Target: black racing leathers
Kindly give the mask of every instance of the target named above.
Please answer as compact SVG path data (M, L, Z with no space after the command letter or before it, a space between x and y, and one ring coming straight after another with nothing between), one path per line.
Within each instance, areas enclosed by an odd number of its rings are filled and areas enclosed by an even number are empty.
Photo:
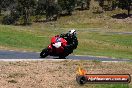
M65 47L64 47L66 52L71 53L72 53L74 49L76 49L78 45L78 41L76 36L71 36L71 35L67 33L65 34L61 34L60 37L64 38L68 43L69 44Z

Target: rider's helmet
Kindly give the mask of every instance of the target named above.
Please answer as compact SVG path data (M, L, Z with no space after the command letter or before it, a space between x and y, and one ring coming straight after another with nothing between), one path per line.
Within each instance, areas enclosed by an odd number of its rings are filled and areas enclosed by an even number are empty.
M68 34L73 37L74 36L76 36L76 31L77 30L73 29L69 31Z

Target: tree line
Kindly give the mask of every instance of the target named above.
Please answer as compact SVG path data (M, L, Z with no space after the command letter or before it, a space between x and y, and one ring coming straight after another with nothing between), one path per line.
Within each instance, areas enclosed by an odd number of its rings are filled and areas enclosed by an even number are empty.
M20 20L22 24L27 25L31 23L32 23L31 17L35 17L37 19L34 21L39 21L39 17L40 18L45 15L46 21L50 21L54 20L56 21L60 16L65 15L72 15L72 13L75 9L84 10L88 10L92 8L90 6L92 1L95 1L99 3L99 6L103 9L101 10L97 10L98 12L102 12L106 10L111 10L111 11L117 8L126 9L128 12L128 16L130 15L130 11L132 6L132 0L0 0L0 15L2 15L2 23L5 24L14 24L19 20ZM4 15L2 14L3 12L4 14Z

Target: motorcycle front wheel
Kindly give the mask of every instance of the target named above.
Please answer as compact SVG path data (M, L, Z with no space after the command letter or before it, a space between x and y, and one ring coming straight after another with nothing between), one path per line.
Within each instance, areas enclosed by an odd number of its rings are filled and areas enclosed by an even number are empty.
M40 54L40 57L43 58L47 57L49 55L48 50L48 48L45 48L45 50L44 48Z

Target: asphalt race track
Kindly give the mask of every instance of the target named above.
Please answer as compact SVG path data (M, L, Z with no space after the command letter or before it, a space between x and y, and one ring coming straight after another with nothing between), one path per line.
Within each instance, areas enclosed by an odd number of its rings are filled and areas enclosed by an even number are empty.
M44 60L49 59L59 59L56 57L49 56L45 58L40 58L39 53L33 52L26 52L14 51L0 50L0 60L1 60L5 59L4 60L8 59L12 60L13 59L19 59L17 60L22 59L26 59L24 60L28 59L29 61L29 59L34 60L38 60L43 59L41 60L46 59ZM66 59L79 60L91 60L106 61L123 61L132 62L132 60L126 59L117 59L107 58L99 57L85 56L78 56L68 55L70 56L66 57Z

